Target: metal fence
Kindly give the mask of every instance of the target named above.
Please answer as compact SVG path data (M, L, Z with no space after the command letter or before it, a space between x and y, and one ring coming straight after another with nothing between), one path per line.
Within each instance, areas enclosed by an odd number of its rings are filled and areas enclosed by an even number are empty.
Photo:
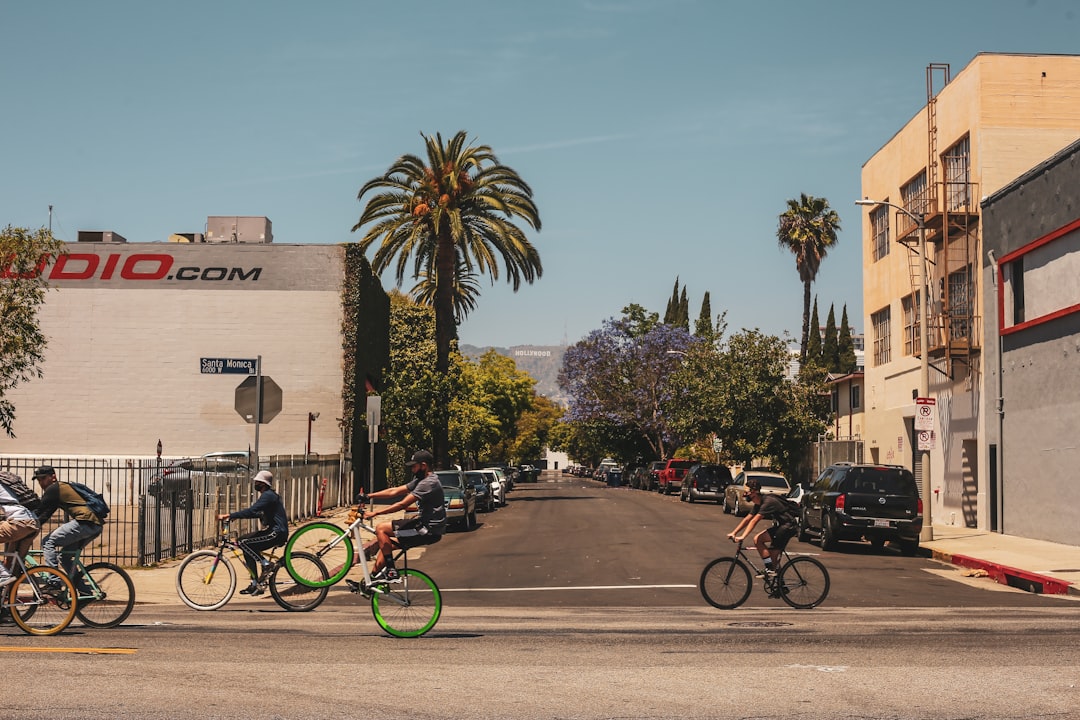
M41 465L53 465L60 481L79 481L103 494L111 509L101 537L82 552L86 560L108 560L124 566L144 566L183 555L216 542L218 529L216 516L247 507L255 500L249 471L241 469L226 473L214 472L194 461L190 475L178 486L164 488L160 480L169 460L153 458L0 457L0 468L21 476L33 487L32 472ZM259 467L271 471L291 523L314 517L328 509L351 503L353 492L346 464L339 455L303 456L290 455L260 458ZM60 510L42 528L41 537L66 520ZM258 519L238 521L232 529L244 532L257 528Z
M818 442L812 443L812 468L811 482L817 479L821 472L831 464L845 461L855 463L863 463L863 441L858 438L849 438L827 439L819 438Z

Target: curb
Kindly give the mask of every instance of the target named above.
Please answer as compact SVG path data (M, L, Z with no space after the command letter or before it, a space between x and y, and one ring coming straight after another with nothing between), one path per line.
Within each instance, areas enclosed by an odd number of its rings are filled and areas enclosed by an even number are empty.
M1059 579L964 555L953 554L935 549L932 553L933 558L962 567L986 571L989 577L999 583L1037 594L1071 595L1080 595L1080 589L1075 588L1071 583Z

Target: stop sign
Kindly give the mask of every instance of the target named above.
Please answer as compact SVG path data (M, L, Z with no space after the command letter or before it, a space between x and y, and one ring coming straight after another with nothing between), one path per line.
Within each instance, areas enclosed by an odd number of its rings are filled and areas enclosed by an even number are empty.
M235 410L249 423L255 423L258 401L257 392L258 376L248 376L235 390ZM282 410L282 389L268 376L262 376L262 396L260 425L268 423Z

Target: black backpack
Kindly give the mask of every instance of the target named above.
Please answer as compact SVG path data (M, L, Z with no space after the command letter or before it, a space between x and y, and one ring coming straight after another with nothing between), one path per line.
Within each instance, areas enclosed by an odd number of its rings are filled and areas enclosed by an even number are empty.
M0 471L0 482L9 493L14 496L20 504L36 515L41 506L41 500L34 490L27 486L20 476L4 471Z

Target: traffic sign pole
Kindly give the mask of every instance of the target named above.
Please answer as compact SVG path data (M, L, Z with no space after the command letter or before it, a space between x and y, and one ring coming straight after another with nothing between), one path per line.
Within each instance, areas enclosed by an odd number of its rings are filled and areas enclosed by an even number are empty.
M261 369L261 353L256 360L256 403L255 426L254 452L255 458L255 470L258 471L259 446L259 435L262 418L262 401L263 379Z

